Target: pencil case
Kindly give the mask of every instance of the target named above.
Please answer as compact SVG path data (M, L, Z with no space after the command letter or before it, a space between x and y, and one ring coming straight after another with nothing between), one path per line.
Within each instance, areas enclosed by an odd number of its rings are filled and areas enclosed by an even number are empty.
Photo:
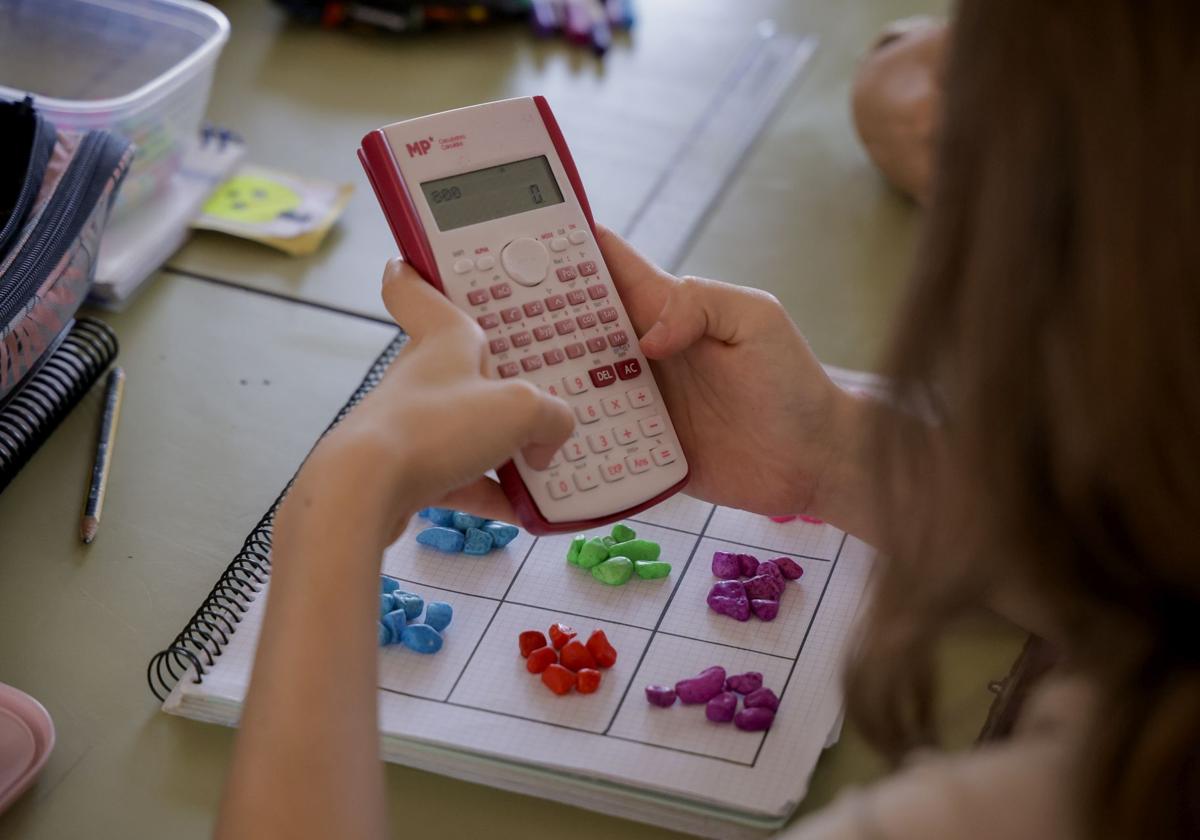
M106 131L59 131L36 111L30 98L17 102L0 102L0 405L33 374L64 333L86 296L93 278L101 237L113 202L134 152L130 143Z

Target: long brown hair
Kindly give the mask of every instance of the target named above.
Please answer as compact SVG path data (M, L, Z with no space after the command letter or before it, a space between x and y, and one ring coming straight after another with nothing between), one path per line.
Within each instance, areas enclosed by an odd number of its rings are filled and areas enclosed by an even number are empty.
M1050 620L1073 666L1093 679L1103 699L1085 746L1077 803L1081 830L1094 837L1200 837L1200 4L1192 0L961 0L954 23L932 199L910 288L885 367L901 403L935 414L936 424L878 419L873 437L885 476L886 546L850 685L849 708L869 738L893 757L933 739L933 650L943 630L966 609L1001 591L1019 591Z

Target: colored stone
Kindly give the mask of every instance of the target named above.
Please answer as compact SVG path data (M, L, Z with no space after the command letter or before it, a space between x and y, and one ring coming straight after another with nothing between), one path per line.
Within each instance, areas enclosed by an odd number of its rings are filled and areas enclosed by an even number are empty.
M750 606L751 612L758 618L763 621L773 621L778 615L780 603L778 599L750 599Z
M584 644L577 638L566 643L560 651L560 664L572 671L578 671L585 668L595 669L597 665L595 658Z
M572 539L567 552L566 559L569 565L579 566L579 556L581 551L587 540L586 536L582 535L577 535Z
M593 657L598 668L609 668L616 663L618 655L616 650L609 641L604 631L597 629L589 636L586 645L587 649Z
M781 584L786 581L781 571L775 562L768 560L760 563L757 569L757 574L762 575L766 574L777 579Z
M744 554L738 554L739 569L742 577L751 577L757 574L757 567L759 563L758 559L752 555Z
M708 720L719 723L731 721L734 717L738 703L738 696L734 693L727 690L718 694L708 701L706 708L706 716Z
M745 598L732 598L710 595L707 601L708 605L716 613L728 616L742 622L748 621L751 611L749 599Z
M699 676L682 680L675 684L675 692L681 702L685 704L693 704L706 703L723 690L726 674L725 669L717 665L704 670Z
M734 716L734 723L737 728L746 731L764 731L770 728L776 715L770 709L759 707L753 708L744 708Z
M532 651L528 656L526 662L526 667L529 672L534 674L541 673L549 666L557 663L558 659L557 652L551 647L547 646Z
M427 517L435 526L452 527L453 519L455 513L453 510L438 508L427 508Z
M591 538L581 548L578 557L578 566L585 569L590 569L605 561L609 555L608 548L601 538Z
M662 685L649 685L645 687L645 692L648 702L656 706L666 708L674 704L677 696L674 688Z
M380 594L380 611L379 616L381 618L388 613L398 608L395 600L391 594Z
M544 634L536 630L528 630L520 633L518 639L521 655L526 658L534 651L542 647L548 646L547 640Z
M611 548L615 545L617 541L613 537L609 536L605 536L600 538L606 548L610 550L611 554Z
M586 668L577 672L576 677L576 690L582 694L590 694L595 692L601 684L602 676L598 670Z
M779 705L779 700L775 693L769 688L759 688L746 696L744 702L745 708L766 708L773 712L777 712Z
M464 548L465 538L463 534L451 528L438 526L425 529L416 536L418 543L446 553L458 553Z
M408 621L415 621L420 615L424 609L424 602L421 597L412 593L398 591L392 594L397 609L403 609Z
M471 529L481 529L487 520L483 518L459 511L454 513L452 517L452 527L457 530L464 533Z
M402 637L402 633L407 624L407 618L403 609L397 609L385 614L381 619L381 623L389 630L389 644L399 642Z
M777 579L769 575L758 575L743 582L747 596L752 599L777 600L784 590L782 579Z
M493 544L493 548L502 548L506 546L516 539L520 532L516 526L506 523L498 521L489 521L481 528L492 536Z
M493 549L493 538L491 534L485 530L478 528L469 528L466 533L463 549L463 553L470 555L479 556L485 555Z
M634 568L633 563L628 557L612 557L591 569L592 576L597 580L608 585L615 586L622 585L628 582L633 575Z
M800 578L804 573L804 569L797 563L789 557L778 557L772 561L779 569L783 576L787 580L795 580Z
M758 672L745 672L745 673L734 675L727 678L725 687L727 691L732 691L743 695L748 694L762 687L763 679L762 673Z
M799 515L799 519L804 522L811 524L820 525L824 524L824 520L815 517L804 515Z
M576 681L576 674L560 664L550 664L541 674L542 682L557 695L564 695L568 693L574 688Z
M565 644L576 636L577 632L571 627L561 623L555 623L548 629L548 634L555 650L560 650Z
M424 519L428 519L430 515L431 508L422 508L418 513L418 517Z
M792 521L798 518L796 515L790 515L786 516L773 516L769 517L771 521L782 524Z
M714 576L723 580L738 579L741 574L738 555L730 552L716 551L713 555L711 568Z
M634 539L620 543L620 555L636 562L650 562L659 560L661 550L660 545L645 539Z
M427 624L409 624L404 628L400 637L401 644L417 653L426 654L433 654L438 652L443 645L443 638L439 632Z
M611 533L612 538L618 543L625 542L636 538L636 532L628 526L622 523L619 523L613 526Z
M400 584L398 580L385 576L381 576L380 580L381 584L381 593L386 594L390 594L399 589Z
M710 593L720 596L734 598L745 598L746 594L744 585L740 580L736 580L719 581L712 586Z
M663 561L651 561L647 562L634 562L634 570L638 577L644 579L659 579L664 578L670 575L672 569L671 564Z
M453 608L448 602L432 601L427 604L425 612L424 623L441 632L451 623L453 615Z
M378 624L378 643L380 647L385 646L391 643L390 629L380 621Z

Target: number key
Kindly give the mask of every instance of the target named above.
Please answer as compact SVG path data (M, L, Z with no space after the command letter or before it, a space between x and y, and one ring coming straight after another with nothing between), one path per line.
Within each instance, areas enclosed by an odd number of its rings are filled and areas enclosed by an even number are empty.
M556 500L562 499L571 495L572 491L570 484L565 479L556 479L547 482L547 489L551 497Z
M601 415L600 411L595 404L589 403L584 403L575 406L575 412L579 421L584 424L589 424L595 422L600 419Z
M568 394L573 395L578 395L588 390L587 380L583 377L579 375L572 375L564 378L563 382Z
M612 448L613 442L608 432L598 432L587 436L588 443L593 452L599 454L607 451Z
M572 439L567 442L562 449L562 453L565 459L569 461L577 461L587 456L587 452L582 443L577 439Z

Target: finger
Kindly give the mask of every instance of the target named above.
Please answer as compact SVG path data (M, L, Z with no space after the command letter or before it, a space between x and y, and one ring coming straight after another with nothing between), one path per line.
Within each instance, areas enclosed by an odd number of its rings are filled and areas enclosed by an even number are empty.
M649 358L658 359L669 357L685 349L703 337L708 336L724 343L735 344L739 338L739 331L744 328L751 309L758 304L756 291L687 276L674 285L653 326L641 338L641 348Z
M516 516L510 503L497 482L487 477L481 477L475 481L451 492L435 505L439 507L465 511L481 517L509 522L515 521Z
M397 258L389 261L384 273L381 293L384 304L390 314L415 342L434 336L446 339L447 343L471 346L482 344L483 336L480 327L419 275L410 265Z
M676 282L675 278L644 258L636 249L618 235L603 226L597 226L597 241L606 264L613 278L614 284L636 331L640 335L652 326L666 301L669 293Z
M502 439L515 440L532 466L539 469L546 466L556 450L564 444L575 427L575 419L565 402L546 393L529 383L520 381L497 384L498 395L494 400L490 414L495 429Z

